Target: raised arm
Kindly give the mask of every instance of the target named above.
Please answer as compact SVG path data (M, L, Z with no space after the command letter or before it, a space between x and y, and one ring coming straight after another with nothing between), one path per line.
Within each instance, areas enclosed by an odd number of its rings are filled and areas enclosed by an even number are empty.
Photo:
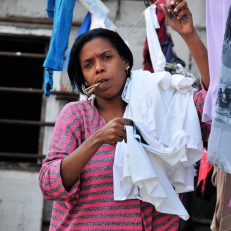
M205 46L198 35L193 25L192 15L187 5L187 1L181 0L173 1L175 0L169 0L167 5L161 4L162 9L165 14L166 21L170 27L174 30L179 33L186 43L197 65L200 72L202 81L205 87L208 89L210 83L210 79L208 61L208 57L207 50ZM173 6L176 6L174 10L173 11ZM186 15L187 19L188 20L184 20Z

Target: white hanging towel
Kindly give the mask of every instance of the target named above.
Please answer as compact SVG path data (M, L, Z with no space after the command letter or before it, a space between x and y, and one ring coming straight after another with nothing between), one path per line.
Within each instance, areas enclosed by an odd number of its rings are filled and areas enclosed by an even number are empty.
M151 60L154 71L155 72L165 71L166 60L161 48L158 37L156 31L156 29L160 28L157 17L156 12L156 5L151 5L150 7L146 8L145 13L144 11L146 23L146 30L147 38L149 49Z

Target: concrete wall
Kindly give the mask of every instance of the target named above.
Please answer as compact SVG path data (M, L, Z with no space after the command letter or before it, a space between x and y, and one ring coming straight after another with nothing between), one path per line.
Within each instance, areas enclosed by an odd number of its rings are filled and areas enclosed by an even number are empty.
M203 42L206 46L206 24L205 9L205 5L206 1L204 0L200 1L188 0L189 9L191 10L193 16L194 26ZM191 56L187 46L183 40L179 35L179 34L174 31L170 29L170 33L172 37L174 44L174 49L178 56L186 62L187 66L186 65L186 70L192 73L199 79L200 75L197 67L194 61Z
M41 223L43 211L43 197L41 193L37 182L38 176L38 172L3 170L0 169L0 230L3 231L39 231L41 228Z

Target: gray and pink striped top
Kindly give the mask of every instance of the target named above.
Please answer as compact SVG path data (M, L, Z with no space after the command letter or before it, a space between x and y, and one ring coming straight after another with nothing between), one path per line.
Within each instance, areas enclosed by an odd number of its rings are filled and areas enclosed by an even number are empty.
M148 203L137 200L114 201L113 196L113 165L115 150L114 146L106 144L100 147L96 153L84 168L78 180L68 193L64 188L60 174L60 164L63 158L71 153L78 147L90 136L97 130L101 129L106 123L98 112L97 108L93 105L92 100L68 103L62 110L56 122L51 140L48 154L45 159L39 174L39 184L45 199L54 201L49 231L70 230L117 230L174 231L178 231L179 221L179 217L175 215L163 214L156 211L154 206Z

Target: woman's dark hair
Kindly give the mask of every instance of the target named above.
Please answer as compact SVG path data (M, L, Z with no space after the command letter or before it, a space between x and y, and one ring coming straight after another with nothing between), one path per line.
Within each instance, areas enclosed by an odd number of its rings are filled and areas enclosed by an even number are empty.
M81 50L85 43L89 42L96 38L100 38L107 39L110 43L117 51L121 58L125 59L128 61L129 65L129 69L126 77L130 77L133 64L133 57L132 53L129 48L124 41L117 32L112 31L107 29L100 28L96 28L84 33L77 37L73 45L70 53L70 57L68 65L68 73L71 84L73 90L77 87L80 93L84 94L88 96L83 90L84 82L85 80L82 71L80 63L79 55Z

